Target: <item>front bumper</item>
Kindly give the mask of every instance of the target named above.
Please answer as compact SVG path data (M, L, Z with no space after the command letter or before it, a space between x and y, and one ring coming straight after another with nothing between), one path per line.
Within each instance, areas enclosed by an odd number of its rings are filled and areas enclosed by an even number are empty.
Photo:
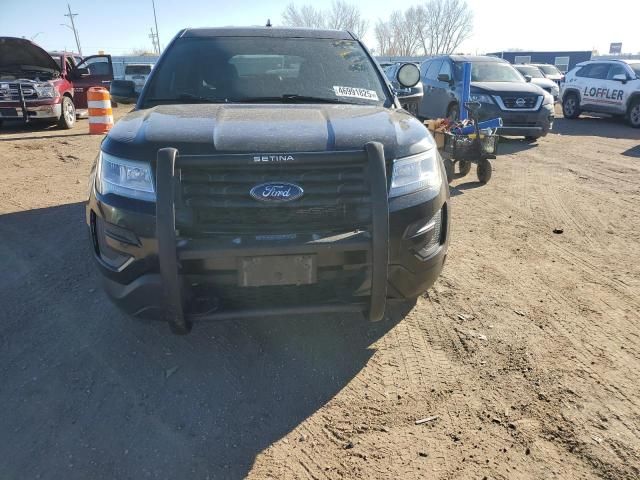
M543 105L536 111L508 111L502 110L497 104L489 104L483 103L480 112L480 120L486 120L501 117L504 125L498 130L498 134L505 136L523 136L527 137L531 136L538 137L545 136L552 130L554 118L554 105Z
M449 236L448 186L445 180L435 199L421 192L388 200L386 173L381 150L369 146L367 153L361 153L373 171L371 198L374 215L370 227L349 232L273 236L247 235L219 235L208 238L193 238L182 235L176 230L174 205L177 171L188 163L200 161L195 157L180 157L175 150L164 149L159 152L157 167L157 204L139 202L112 195L102 196L93 187L87 207L87 221L90 228L94 255L103 277L106 291L117 305L133 316L165 319L183 331L192 320L238 318L290 313L352 311L365 312L371 320L382 318L387 299L414 298L428 289L440 274L446 258ZM314 256L318 277L312 285L239 287L239 275L243 258L296 255ZM440 219L437 230L415 235L416 231L436 217Z
M51 102L35 101L25 101L27 114L29 119L39 119L56 120L60 118L61 114L61 102L55 102L53 98ZM0 102L0 119L15 120L25 120L24 110L19 102Z

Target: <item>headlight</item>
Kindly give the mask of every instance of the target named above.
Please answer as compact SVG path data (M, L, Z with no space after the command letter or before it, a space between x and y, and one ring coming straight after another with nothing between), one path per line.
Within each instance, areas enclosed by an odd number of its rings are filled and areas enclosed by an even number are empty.
M38 95L38 97L45 98L52 98L56 96L56 92L54 86L48 83L42 83L40 84L34 84L34 88Z
M398 159L394 161L389 197L391 198L427 189L433 192L435 196L440 190L442 181L439 164L440 160L437 148L432 148L425 152L415 155Z
M471 101L483 103L494 103L494 102L490 95L486 94L471 94L470 97L469 97Z
M100 155L96 183L99 193L104 194L111 193L136 199L155 202L156 197L153 182L150 164L143 162L119 158L103 152Z
M550 94L546 92L544 94L544 99L542 105L551 105L555 104L553 95Z

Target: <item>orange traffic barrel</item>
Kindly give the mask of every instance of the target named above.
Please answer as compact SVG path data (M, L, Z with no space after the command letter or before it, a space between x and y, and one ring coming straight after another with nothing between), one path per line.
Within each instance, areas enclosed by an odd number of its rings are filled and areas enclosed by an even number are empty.
M113 125L113 116L110 98L110 94L108 90L102 87L90 87L87 92L89 123L89 134L103 134L109 131Z

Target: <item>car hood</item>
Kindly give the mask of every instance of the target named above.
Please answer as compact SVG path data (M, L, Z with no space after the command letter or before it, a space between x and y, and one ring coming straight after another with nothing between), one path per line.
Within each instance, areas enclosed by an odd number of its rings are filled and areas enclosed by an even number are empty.
M536 85L524 82L471 82L471 88L473 93L487 93L491 94L504 93L520 93L541 94L541 89Z
M539 86L543 88L548 88L557 87L557 83L552 80L548 78L532 78L531 83L532 83Z
M40 70L52 73L60 73L60 68L56 61L44 50L35 44L28 40L20 38L8 37L0 37L0 71L15 71L24 69L35 70Z
M166 105L132 112L114 125L102 145L103 151L119 156L150 161L155 159L158 148L175 147L183 154L244 153L271 153L327 151L362 149L367 142L376 141L383 143L386 158L391 159L422 152L434 146L433 139L421 122L404 111L372 106L308 104L231 104L227 105L209 104L193 104L189 105Z

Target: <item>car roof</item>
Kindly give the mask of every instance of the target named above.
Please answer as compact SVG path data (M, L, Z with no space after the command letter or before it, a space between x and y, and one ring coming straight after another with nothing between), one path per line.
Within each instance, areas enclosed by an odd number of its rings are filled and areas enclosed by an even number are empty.
M633 59L620 59L608 58L605 58L601 59L594 59L578 63L576 66L581 66L590 64L595 63L600 63L613 62L629 64L640 63L640 59L635 60Z
M264 37L287 38L309 38L326 39L349 40L357 38L348 31L322 29L279 27L218 27L216 28L191 28L183 30L179 36L183 38L212 37Z
M442 58L449 58L455 62L485 62L506 63L510 63L505 60L498 57L491 56L475 55L447 55Z
M80 57L80 54L74 52L66 51L46 51L51 55L59 55L76 56Z

